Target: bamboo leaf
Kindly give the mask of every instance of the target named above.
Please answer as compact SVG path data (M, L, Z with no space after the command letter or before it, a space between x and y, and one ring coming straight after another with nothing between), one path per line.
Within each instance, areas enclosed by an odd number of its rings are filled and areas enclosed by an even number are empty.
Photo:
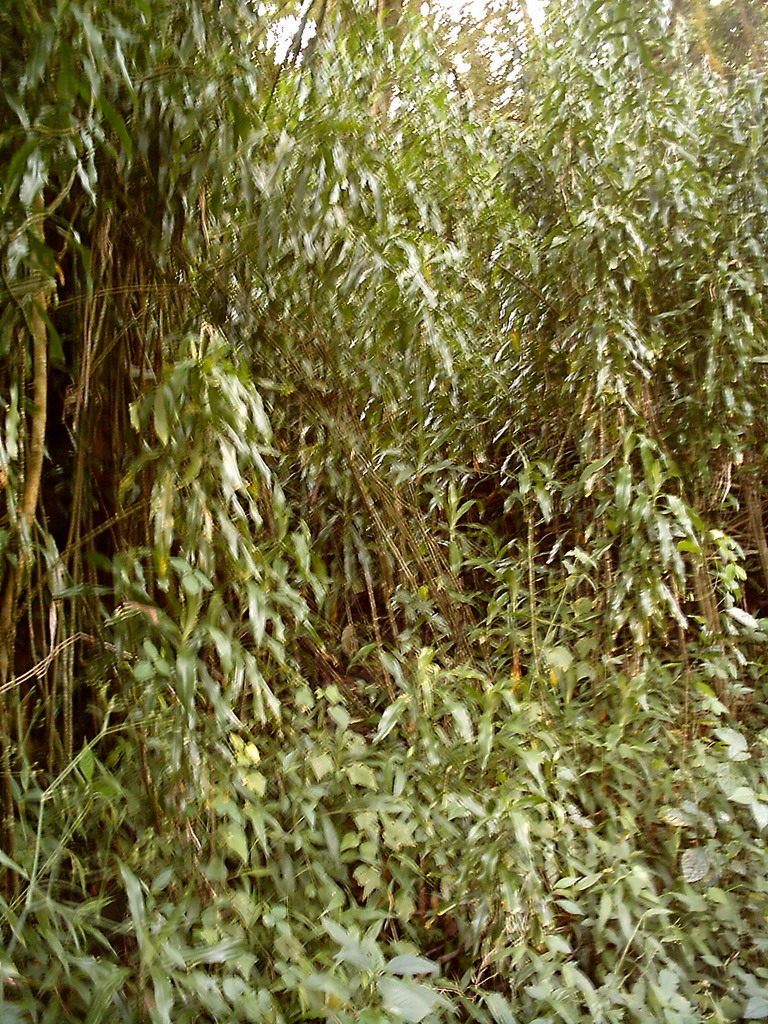
M424 974L439 974L439 965L425 957L403 954L394 957L386 963L384 969L386 973L401 976L414 976Z
M410 981L405 981L384 976L378 979L377 985L385 1008L388 1012L412 1024L418 1024L437 1007L446 1005L446 1001L439 993L420 984Z

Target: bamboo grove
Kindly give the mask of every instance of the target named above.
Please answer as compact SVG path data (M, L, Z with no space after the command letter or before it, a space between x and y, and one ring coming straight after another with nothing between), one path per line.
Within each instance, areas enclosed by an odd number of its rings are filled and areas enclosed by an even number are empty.
M694 1024L768 1018L766 679L768 545L766 541L768 217L764 14L753 3L553 2L539 33L524 2L505 11L509 62L483 82L477 48L462 79L459 42L424 10L326 1L302 5L284 61L274 57L279 10L241 0L6 0L0 12L0 623L1 1009L3 1022L406 1022Z

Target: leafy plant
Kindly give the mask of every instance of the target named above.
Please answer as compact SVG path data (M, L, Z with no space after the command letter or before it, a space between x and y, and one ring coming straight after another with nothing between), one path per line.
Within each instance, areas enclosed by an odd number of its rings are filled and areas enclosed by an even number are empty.
M766 954L765 590L768 562L763 519L766 218L763 79L751 69L720 79L662 3L553 5L547 30L510 68L515 107L472 102L446 64L444 44L419 19L310 4L282 68L269 47L278 12L241 3L90 3L11 5L0 14L3 286L1 321L0 721L3 826L2 1019L27 1022L474 1021L485 1024L651 1019L674 1024L768 1017Z

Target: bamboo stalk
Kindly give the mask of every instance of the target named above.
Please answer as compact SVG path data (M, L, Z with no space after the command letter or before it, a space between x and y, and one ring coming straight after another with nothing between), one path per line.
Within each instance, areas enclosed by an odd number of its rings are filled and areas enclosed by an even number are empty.
M12 823L13 809L12 747L10 728L9 700L16 695L7 688L14 654L16 613L24 576L29 566L29 546L39 498L44 458L48 392L48 335L46 321L51 282L45 275L36 276L36 288L31 294L31 305L25 316L32 341L33 359L32 373L33 401L20 520L20 548L16 564L6 579L0 603L0 740L2 747L3 828L6 847L12 859L15 855L15 836ZM42 247L44 241L45 203L41 190L32 203L32 230Z
M705 11L701 0L694 0L694 20L698 35L698 40L703 52L707 59L713 71L721 75L725 75L725 69L721 61L715 52L710 42L707 26L707 15Z
M737 0L736 7L744 36L749 48L751 58L754 65L761 72L765 70L765 63L748 14L746 7L742 0Z

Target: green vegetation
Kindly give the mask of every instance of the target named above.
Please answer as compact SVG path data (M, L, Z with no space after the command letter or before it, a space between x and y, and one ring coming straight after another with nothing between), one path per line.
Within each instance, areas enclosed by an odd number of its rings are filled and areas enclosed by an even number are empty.
M766 21L757 3L553 2L542 34L506 22L510 64L477 89L486 55L471 33L458 40L389 2L369 14L342 0L303 5L318 33L275 64L272 8L233 0L6 0L0 12L0 461L1 1019L4 1024L257 1024L473 1021L479 1024L696 1023L768 1018L768 689L768 551L763 513L767 467L768 101L763 73ZM453 59L472 50L466 80Z

